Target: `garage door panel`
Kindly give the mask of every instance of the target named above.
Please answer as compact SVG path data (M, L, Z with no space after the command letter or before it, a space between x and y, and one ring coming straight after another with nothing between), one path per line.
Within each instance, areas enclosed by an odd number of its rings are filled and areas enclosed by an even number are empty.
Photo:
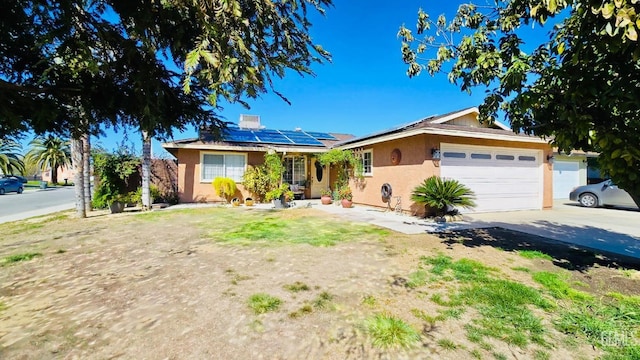
M579 164L577 161L566 161L556 160L553 165L553 189L554 199L563 199L568 198L572 189L580 185Z
M448 144L441 144L443 155L441 162L441 176L457 180L471 189L476 195L476 208L472 210L460 209L464 212L474 211L481 212L535 209L542 209L542 172L541 151ZM455 158L443 156L448 152L457 153ZM484 154L483 158L474 158L473 154ZM498 156L504 159L514 159L512 160L497 160ZM486 158L491 155L490 159Z

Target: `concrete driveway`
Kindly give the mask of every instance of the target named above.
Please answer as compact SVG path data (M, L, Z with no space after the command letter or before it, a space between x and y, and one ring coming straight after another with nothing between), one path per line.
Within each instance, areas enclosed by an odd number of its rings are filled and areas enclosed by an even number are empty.
M634 210L603 208L583 208L574 203L567 201L556 201L552 210L490 213L476 214L469 216L472 227L500 227L553 239L595 249L626 255L640 259L640 211Z
M438 223L406 215L399 215L392 212L385 212L380 209L357 205L350 209L343 209L338 206L324 206L315 201L311 201L314 208L333 213L350 220L374 224L407 234L433 233L478 228L499 227L569 243L580 246L633 257L640 261L640 211L632 210L601 208L584 208L568 201L557 201L551 210L498 212L465 215L465 221L448 223Z

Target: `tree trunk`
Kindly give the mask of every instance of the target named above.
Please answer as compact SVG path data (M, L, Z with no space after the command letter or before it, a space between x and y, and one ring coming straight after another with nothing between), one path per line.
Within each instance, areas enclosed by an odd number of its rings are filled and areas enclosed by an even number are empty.
M83 177L84 203L85 211L89 213L92 209L91 188L91 167L90 169L91 151L90 136L87 132L83 137L82 142L83 140Z
M143 209L146 210L150 209L151 205L150 190L150 178L151 156L151 137L149 136L147 131L142 131L143 144L143 148L142 171L142 201Z
M83 169L84 165L83 158L83 149L82 140L73 138L71 140L72 164L74 172L74 185L76 204L76 215L80 218L86 218L86 213L84 201L84 194Z
M51 166L51 175L50 180L53 186L57 185L57 173L58 167L56 166Z

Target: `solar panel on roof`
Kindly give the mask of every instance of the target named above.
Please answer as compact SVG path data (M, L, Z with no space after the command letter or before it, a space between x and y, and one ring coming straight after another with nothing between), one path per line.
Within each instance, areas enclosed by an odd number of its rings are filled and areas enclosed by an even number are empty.
M262 130L255 130L254 133L256 135L260 142L278 144L290 144L294 143L278 131L276 130L260 129Z
M313 132L305 131L305 133L306 133L312 137L319 140L339 140L336 138L332 135L328 133L320 132Z
M251 130L241 129L226 129L223 133L223 137L225 141L234 142L258 142L258 140L254 134Z
M320 146L324 145L323 143L305 133L301 131L280 130L280 132L291 140L296 144L303 145L315 145Z

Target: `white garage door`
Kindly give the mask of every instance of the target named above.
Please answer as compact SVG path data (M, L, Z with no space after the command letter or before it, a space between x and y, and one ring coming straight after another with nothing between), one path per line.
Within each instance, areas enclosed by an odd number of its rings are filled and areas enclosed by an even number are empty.
M576 187L580 185L579 170L579 163L574 161L561 161L555 160L553 164L553 189L554 199L565 199L569 197L569 193Z
M442 143L441 148L441 177L452 178L457 180L471 189L475 194L477 207L472 210L461 209L462 212L485 212L518 210L541 209L542 205L543 184L542 179L542 151L521 149L449 144Z

